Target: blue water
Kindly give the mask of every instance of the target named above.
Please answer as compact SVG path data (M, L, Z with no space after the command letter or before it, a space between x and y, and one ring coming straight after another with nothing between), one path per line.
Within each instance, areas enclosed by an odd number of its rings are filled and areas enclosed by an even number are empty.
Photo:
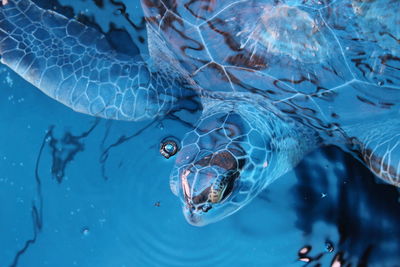
M189 225L183 217L179 201L170 191L168 177L175 158L166 159L159 154L160 141L170 136L180 140L197 116L181 113L177 118L154 122L132 123L98 119L74 112L46 96L4 66L0 66L0 266L40 267L45 266L94 266L98 267L137 266L304 266L329 266L342 261L342 266L400 266L400 195L396 188L379 182L368 170L350 156L333 147L317 151L307 157L296 169L277 180L259 197L235 214L217 223L200 228ZM120 6L105 2L105 9L97 8L91 1L73 3L73 9L63 10L71 16L76 15L78 10L87 10L86 16L96 15L93 23L108 31L108 19L125 28L137 45L132 51L146 53L145 44L139 41L144 30L134 28L117 10ZM140 13L135 2L127 6L132 19L140 26Z

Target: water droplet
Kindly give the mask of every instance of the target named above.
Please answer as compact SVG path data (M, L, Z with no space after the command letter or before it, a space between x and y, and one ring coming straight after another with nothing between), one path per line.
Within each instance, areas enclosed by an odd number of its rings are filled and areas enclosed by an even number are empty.
M88 236L90 232L90 231L88 227L84 227L81 232L84 236Z
M165 148L165 149L168 153L172 153L173 152L175 148L173 144L169 143L167 144L166 144L164 148Z
M307 256L307 255L312 249L312 247L308 245L307 245L303 247L299 250L298 255L299 256L298 260L305 262L311 262L312 258Z
M163 123L160 122L158 125L158 127L160 130L164 130L164 126Z
M123 72L124 74L128 74L130 71L130 66L128 65L124 65L123 68Z
M160 147L160 152L164 157L168 159L169 158L177 153L179 149L177 141L171 138L167 138L162 141Z
M326 251L330 253L334 251L334 247L332 243L329 241L328 240L325 244L325 247Z
M299 255L305 255L309 252L310 252L312 248L310 247L312 246L307 246L309 245L302 247L299 251Z

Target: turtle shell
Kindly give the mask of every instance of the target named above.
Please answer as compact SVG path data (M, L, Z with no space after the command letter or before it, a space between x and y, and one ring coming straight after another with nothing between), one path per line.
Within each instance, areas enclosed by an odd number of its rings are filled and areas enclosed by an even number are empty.
M400 95L400 4L397 0L309 1L298 0L278 1L267 0L261 1L197 0L145 0L143 4L150 27L163 37L167 45L181 65L203 90L215 92L248 92L262 96L285 113L317 129L323 129L330 134L338 129L338 125L349 124L353 122L399 110Z

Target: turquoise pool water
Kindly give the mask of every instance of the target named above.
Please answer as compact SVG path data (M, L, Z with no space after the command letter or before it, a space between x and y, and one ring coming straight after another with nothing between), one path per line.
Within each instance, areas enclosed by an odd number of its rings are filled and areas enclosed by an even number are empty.
M346 266L400 266L400 206L398 189L380 182L364 167L350 156L333 147L322 149L310 155L293 171L278 179L259 197L235 214L220 222L199 228L189 225L182 215L180 201L170 192L168 179L175 158L166 159L159 154L160 141L169 136L181 140L198 114L179 113L177 117L152 122L134 123L97 119L74 112L46 96L4 66L0 66L0 219L0 266L40 267L45 266L119 267L144 266L334 266ZM133 27L118 9L123 6L115 1L104 1L104 7L99 7L88 0L71 4L66 0L60 4L73 6L63 11L72 16L83 10L89 18L94 14L93 24L99 25L107 33L109 20L126 29L138 47L131 51L146 53L145 43L141 43L140 11L136 3L125 3L132 20L138 28Z

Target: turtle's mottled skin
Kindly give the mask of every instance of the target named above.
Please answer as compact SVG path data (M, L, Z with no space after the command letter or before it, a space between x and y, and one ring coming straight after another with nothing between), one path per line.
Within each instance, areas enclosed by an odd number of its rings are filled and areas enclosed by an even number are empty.
M136 121L160 117L183 104L180 100L187 95L198 94L204 110L195 128L184 137L171 178L171 190L182 199L186 220L195 225L204 225L230 215L245 205L274 180L293 168L308 152L319 146L332 144L352 153L378 176L390 184L400 186L400 2L396 0L305 0L220 0L143 0L142 4L148 24L148 41L152 62L147 62L118 53L108 43L102 34L72 19L68 19L52 11L41 9L29 0L4 0L0 12L0 49L1 61L48 95L77 111L106 118Z

